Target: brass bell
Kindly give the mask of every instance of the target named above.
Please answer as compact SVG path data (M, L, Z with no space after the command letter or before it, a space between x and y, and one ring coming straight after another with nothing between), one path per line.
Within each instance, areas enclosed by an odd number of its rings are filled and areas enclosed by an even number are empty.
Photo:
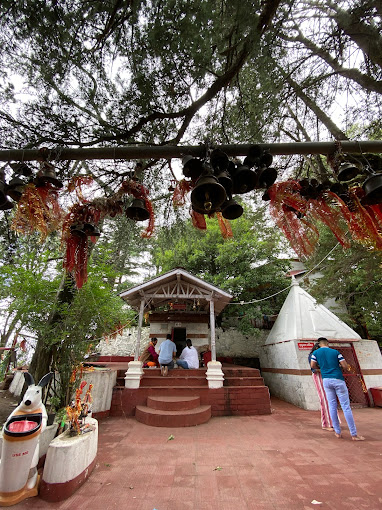
M70 226L70 230L71 234L73 234L79 237L86 237L87 235L86 231L85 233L84 223L77 223L79 224L74 224Z
M127 209L126 207L125 213L126 217L135 221L144 221L149 219L150 218L150 214L145 205L145 201L141 199L134 199L131 205Z
M352 179L357 176L360 172L359 168L353 164L348 162L345 162L340 165L337 176L339 181L348 181Z
M93 236L98 237L102 234L101 233L98 227L90 223L84 223L84 227L83 229L87 236Z
M26 184L23 180L18 177L15 177L11 179L9 183L6 187L6 194L10 196L15 202L19 201L24 191Z
M223 186L227 194L231 194L232 190L233 184L230 174L226 171L222 171L216 175L217 178L219 183Z
M276 181L277 177L277 171L275 168L269 167L265 167L256 171L257 181L257 183L258 187L263 188L267 188L271 186Z
M227 170L229 162L229 160L227 154L225 153L220 149L216 149L211 152L210 159L211 166L212 166L215 172L215 174L221 173L223 171Z
M226 199L226 192L223 186L218 181L217 177L211 174L207 174L200 177L191 193L191 202L194 210L203 214L209 214L217 211Z
M361 199L362 205L373 205L382 203L382 173L377 173L369 175L363 184L363 188L365 192L365 197Z
M7 201L6 190L6 185L4 181L2 180L0 180L0 204L2 204L6 202Z
M252 191L257 185L257 180L256 173L247 166L243 165L238 165L240 166L236 167L233 176L233 193L242 194Z
M268 152L264 152L260 159L260 163L259 166L261 167L263 166L268 167L272 164L273 160L273 156Z
M15 163L9 163L10 166L16 174L20 174L26 177L30 177L33 173L31 168L24 163L22 162L17 162Z
M0 178L0 210L9 210L13 208L14 204L9 201L7 197L7 193L6 190L7 186L5 183L5 181Z
M243 213L243 207L238 203L231 197L230 199L225 201L222 206L221 209L222 215L225 219L232 220L239 218Z
M41 163L41 167L37 174L34 182L37 187L43 186L47 183L50 183L57 188L63 188L63 183L57 178L54 167L51 163L45 161Z
M183 172L184 176L192 179L193 180L197 180L195 179L199 178L203 171L203 164L201 160L190 155L188 155L183 157L182 162L183 168Z
M263 153L263 152L262 148L258 145L253 145L249 148L247 157L244 160L243 164L248 167L251 168L254 166L258 166L260 162L260 159Z

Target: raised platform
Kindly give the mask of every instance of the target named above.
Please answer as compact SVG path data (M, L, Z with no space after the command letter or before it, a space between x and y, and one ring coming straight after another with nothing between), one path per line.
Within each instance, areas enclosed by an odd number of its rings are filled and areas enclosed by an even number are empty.
M265 386L259 370L251 368L232 365L223 365L224 379L224 387L216 389L209 389L206 378L206 368L187 370L177 368L169 371L168 376L164 377L160 375L160 369L145 369L139 389L129 389L124 386L124 371L119 369L117 377L117 386L114 388L110 416L135 416L141 421L148 424L149 420L154 420L153 416L166 412L171 419L171 426L188 426L185 424L175 425L175 419L171 412L177 411L168 407L157 412L153 412L155 399L160 398L163 406L163 397L171 397L174 401L180 403L179 399L199 397L200 406L210 406L211 416L238 415L262 415L271 413L269 389ZM186 423L186 419L182 417L181 421ZM169 405L170 399L165 406ZM154 411L159 411L155 407Z

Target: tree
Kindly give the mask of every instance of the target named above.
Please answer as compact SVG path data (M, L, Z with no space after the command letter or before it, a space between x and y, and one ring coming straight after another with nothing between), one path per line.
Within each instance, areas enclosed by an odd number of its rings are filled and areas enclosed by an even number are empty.
M379 251L371 251L368 247L353 243L350 249L344 250L338 245L318 268L323 277L316 280L308 291L321 302L333 297L346 307L346 313L340 317L360 334L361 338L370 338L382 342L382 312L380 296L382 289L382 257ZM320 234L320 245L314 256L307 261L307 267L314 267L335 245L335 241L332 235L325 231Z
M158 237L156 248L154 245L153 262L160 273L171 270L175 267L180 267L232 294L234 302L242 301L246 303L259 300L262 302L243 305L231 305L224 313L225 318L238 317L242 319L239 324L242 330L247 330L250 325L250 319L261 318L263 314L270 315L277 313L285 296L281 294L270 299L260 300L276 293L282 289L288 287L288 282L285 278L288 265L287 260L279 258L280 254L285 246L273 228L269 226L263 210L259 209L255 212L247 208L245 216L231 222L233 237L225 240L220 231L216 218L207 219L207 231L196 230L188 219L167 229L162 229Z

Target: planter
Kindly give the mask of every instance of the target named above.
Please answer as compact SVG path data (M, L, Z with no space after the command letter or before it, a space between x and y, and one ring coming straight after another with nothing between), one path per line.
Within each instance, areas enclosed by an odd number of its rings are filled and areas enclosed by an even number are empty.
M372 387L374 388L370 388L370 390L374 403L375 406L382 407L382 387Z
M98 445L98 421L92 418L87 418L86 422L95 428L89 433L71 437L68 430L58 436L50 443L47 454L44 469L40 486L39 496L43 499L50 502L57 502L68 498L85 482L91 473L95 465Z

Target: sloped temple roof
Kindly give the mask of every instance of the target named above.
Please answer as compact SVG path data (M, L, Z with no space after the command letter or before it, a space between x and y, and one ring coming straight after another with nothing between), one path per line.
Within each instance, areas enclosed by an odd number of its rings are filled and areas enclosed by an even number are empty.
M149 281L141 284L121 293L120 297L133 307L138 309L143 298L146 304L150 304L157 306L172 300L198 300L208 311L210 299L214 300L215 309L215 313L219 314L231 300L233 296L213 285L207 283L181 268L176 268Z
M356 341L362 339L359 335L345 323L323 305L317 303L313 297L300 287L296 280L293 277L292 286L286 299L280 311L277 319L265 343L267 345L292 340L315 340L320 337L325 337L332 340L351 341Z

